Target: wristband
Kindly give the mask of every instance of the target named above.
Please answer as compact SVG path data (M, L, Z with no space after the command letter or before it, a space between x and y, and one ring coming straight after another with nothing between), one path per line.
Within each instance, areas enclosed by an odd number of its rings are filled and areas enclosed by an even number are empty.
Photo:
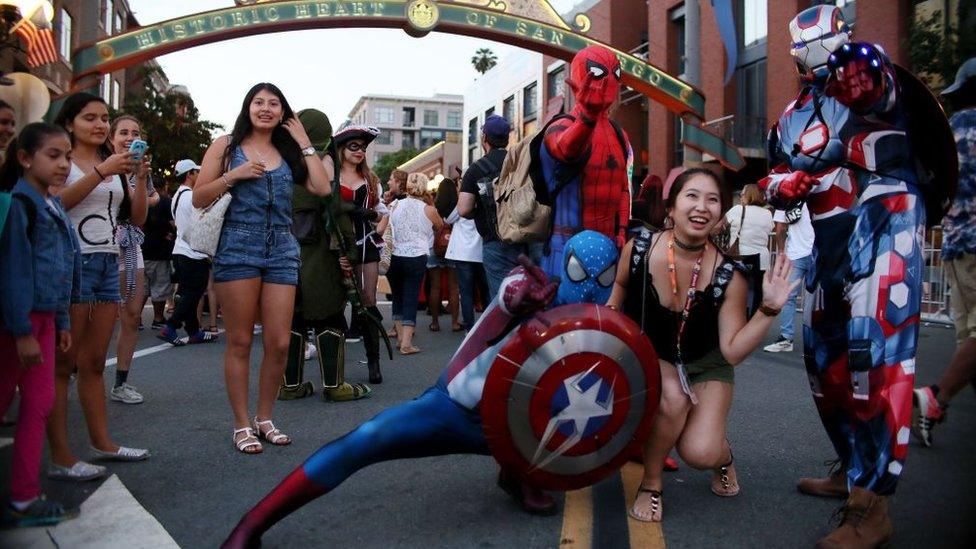
M761 304L758 310L763 314L769 317L775 317L779 315L782 309L774 309L763 304Z
M220 178L223 182L225 186L225 187L229 189L233 187L233 185L226 176L226 173L220 176Z
M93 168L94 172L101 178L101 180L107 179L105 177L100 171L97 166L94 166Z

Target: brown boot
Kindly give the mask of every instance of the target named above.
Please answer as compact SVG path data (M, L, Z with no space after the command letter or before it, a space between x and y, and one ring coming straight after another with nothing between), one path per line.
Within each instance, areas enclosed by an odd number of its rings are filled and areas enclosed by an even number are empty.
M804 494L821 497L844 499L848 497L847 481L846 476L846 469L839 460L825 462L825 465L831 465L827 478L802 478L798 481L797 486L798 491Z
M816 549L833 549L876 548L887 544L893 536L893 528L887 512L887 503L886 498L859 487L854 487L842 510L843 516L840 526L833 532L816 543Z

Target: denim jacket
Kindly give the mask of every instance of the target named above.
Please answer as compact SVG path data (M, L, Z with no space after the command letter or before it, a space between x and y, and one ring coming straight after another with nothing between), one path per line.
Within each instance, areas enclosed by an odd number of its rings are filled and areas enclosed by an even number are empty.
M23 195L32 201L36 214L33 224L33 235L28 235L29 215L20 199L12 199L6 227L0 237L0 308L3 326L16 337L32 334L32 328L29 316L30 312L56 312L56 326L59 331L70 329L68 312L72 287L80 287L81 267L80 246L74 229L58 198L52 197L53 207L26 181L21 178L12 190L13 195Z

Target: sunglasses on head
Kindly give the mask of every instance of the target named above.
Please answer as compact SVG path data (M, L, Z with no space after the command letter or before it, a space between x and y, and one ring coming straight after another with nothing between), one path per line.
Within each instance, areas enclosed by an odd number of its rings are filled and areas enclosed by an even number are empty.
M347 149L354 152L359 151L365 151L368 146L368 144L363 143L354 141L347 144L345 147Z

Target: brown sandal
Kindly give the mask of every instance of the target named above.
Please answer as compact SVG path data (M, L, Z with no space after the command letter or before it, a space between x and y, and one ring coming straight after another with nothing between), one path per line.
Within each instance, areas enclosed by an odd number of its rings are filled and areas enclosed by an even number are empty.
M439 321L435 318L430 324L428 329L432 332L439 332L440 330Z
M634 504L629 511L629 516L641 522L661 522L663 511L663 503L662 501L663 491L645 488L642 484L638 489ZM649 494L651 513L650 518L644 518L635 511L637 504L643 493Z
M733 458L728 463L715 470L710 488L715 495L722 497L732 497L739 494L740 488L737 479L737 475L733 465Z

